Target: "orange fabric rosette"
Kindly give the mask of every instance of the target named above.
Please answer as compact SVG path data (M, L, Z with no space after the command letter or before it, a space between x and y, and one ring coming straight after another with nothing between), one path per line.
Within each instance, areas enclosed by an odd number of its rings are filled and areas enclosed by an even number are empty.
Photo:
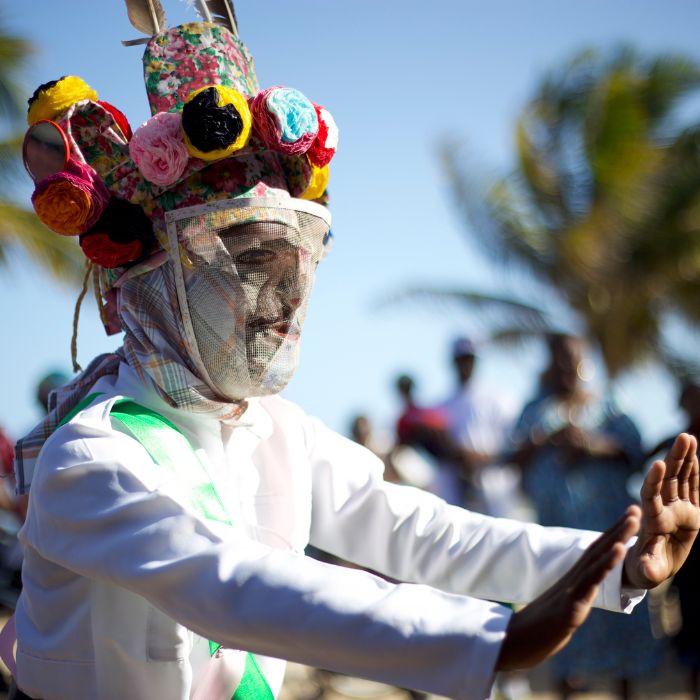
M76 235L84 228L91 206L91 201L89 195L69 180L56 177L55 181L50 183L33 197L34 208L39 218L43 223L54 231L62 235Z
M35 210L40 220L49 228L62 235L77 235L84 232L95 224L106 207L110 198L109 191L92 168L76 161L70 161L66 170L50 176L37 183L32 199Z

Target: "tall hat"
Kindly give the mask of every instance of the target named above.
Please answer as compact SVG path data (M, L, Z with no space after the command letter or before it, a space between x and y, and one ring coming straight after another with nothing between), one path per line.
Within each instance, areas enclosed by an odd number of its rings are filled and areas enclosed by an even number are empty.
M232 198L298 197L325 204L329 165L337 146L337 128L329 112L293 88L277 86L259 90L250 53L238 37L231 0L198 3L205 21L167 29L163 10L158 0L126 0L130 19L136 28L150 35L143 58L146 89L153 116L132 133L127 119L115 106L103 101L81 78L69 75L41 85L30 99L23 159L36 184L32 200L38 217L60 235L78 236L81 248L95 267L99 302L104 299L109 313L110 289L124 279L161 264L167 257L166 213L172 210ZM120 330L108 312L102 314L108 333ZM207 7L213 4L219 9L215 17Z

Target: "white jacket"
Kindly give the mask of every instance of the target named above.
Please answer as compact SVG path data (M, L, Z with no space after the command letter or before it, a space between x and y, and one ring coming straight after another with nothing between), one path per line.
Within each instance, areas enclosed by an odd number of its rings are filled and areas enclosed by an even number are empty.
M208 660L208 639L255 653L275 695L281 686L285 659L457 698L480 700L489 696L494 666L511 610L488 600L526 602L545 590L575 562L596 534L492 519L451 506L424 492L383 482L381 462L370 452L335 433L279 396L256 400L237 423L224 424L170 408L124 364L118 377L101 378L92 390L104 394L53 434L41 452L31 488L29 514L20 536L25 548L24 589L16 612L18 685L29 695L49 700L188 700ZM118 429L109 414L114 399L125 396L162 414L182 430L209 466L233 527L203 519L137 441ZM303 556L308 543L409 584L394 585L363 571L326 565ZM620 570L612 573L600 589L597 605L614 610L633 607L629 597L620 590Z

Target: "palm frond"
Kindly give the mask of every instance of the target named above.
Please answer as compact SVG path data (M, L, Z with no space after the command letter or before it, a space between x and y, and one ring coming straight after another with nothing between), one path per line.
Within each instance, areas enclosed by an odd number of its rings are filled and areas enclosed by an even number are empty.
M7 32L0 17L0 115L11 124L21 119L26 110L24 91L21 86L20 77L20 72L25 61L32 52L31 45L26 41Z
M660 329L667 313L680 314L688 324L700 329L700 122L676 119L684 100L696 96L700 85L700 64L680 56L647 57L627 45L609 53L584 50L546 75L525 106L516 126L515 170L511 174L486 177L454 142L442 147L441 158L455 203L468 226L468 233L497 265L516 265L553 290L583 322L585 336L600 349L611 377L637 362L664 355ZM492 325L495 339L518 338L530 328L518 320L512 327ZM488 308L479 300L465 296L460 303L472 309Z
M16 134L5 139L0 139L0 196L5 196L6 194L1 187L2 183L14 180L20 176L23 172L22 162L21 158L22 152L23 135Z
M700 86L700 67L694 62L683 56L670 55L672 56L661 56L652 61L648 69L645 93L646 108L651 118L655 124L667 118L675 109L681 99Z
M533 305L514 298L482 292L460 289L416 287L392 294L378 301L378 308L403 303L413 303L430 304L435 308L446 313L456 309L480 314L490 322L517 322L520 327L542 332L552 326L546 311Z
M0 263L9 264L12 252L22 249L37 263L58 278L76 285L80 283L84 270L85 259L76 241L70 237L60 236L46 228L37 218L34 213L7 202L0 201Z
M548 261L546 257L546 249L542 244L546 239L546 234L539 226L539 222L531 221L529 215L531 209L524 198L518 195L517 183L508 178L490 180L479 175L476 167L470 162L459 164L460 150L445 142L441 150L443 169L454 201L465 221L467 231L484 252L498 263L514 264L545 281L548 277Z
M533 341L539 341L547 337L547 335L554 331L554 327L539 329L523 328L519 326L505 326L491 332L486 341L495 346L506 348L520 348Z
M19 87L21 71L32 50L31 45L21 38L11 35L0 15L0 117L4 118L4 128L0 145L0 265L10 269L16 255L21 251L56 277L72 283L80 283L85 260L76 241L56 234L45 227L33 212L12 203L10 191L21 172L21 147L23 136L20 123L26 110L24 90Z
M547 117L537 112L543 105L535 103L521 116L516 125L516 153L519 179L533 204L538 210L547 229L552 230L561 229L570 218L567 202L562 190L563 174L560 159L555 158L551 144L537 140L537 134L542 135L542 120Z

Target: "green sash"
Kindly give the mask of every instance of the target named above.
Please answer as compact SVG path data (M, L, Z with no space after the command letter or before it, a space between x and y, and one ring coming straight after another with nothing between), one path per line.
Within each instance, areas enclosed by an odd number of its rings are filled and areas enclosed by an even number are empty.
M116 400L111 411L111 417L120 422L147 451L157 466L167 470L177 482L186 486L192 507L207 519L232 525L206 468L185 436L176 426L159 414L128 399ZM275 700L272 692L253 655L249 651L246 656L244 672L240 682L231 700ZM98 394L90 394L61 422L65 423L94 400ZM220 645L209 641L210 656L214 656L220 649Z

